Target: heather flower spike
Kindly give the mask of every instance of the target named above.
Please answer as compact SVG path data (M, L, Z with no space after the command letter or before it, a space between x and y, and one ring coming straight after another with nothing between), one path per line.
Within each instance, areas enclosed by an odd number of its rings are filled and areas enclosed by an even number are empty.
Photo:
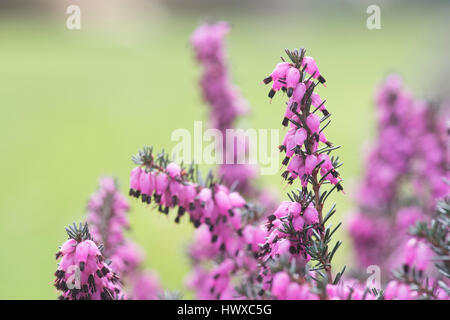
M266 224L268 235L259 252L263 268L260 274L260 287L267 291L267 295L280 299L316 299L339 298L339 290L334 287L340 285L344 270L333 275L331 268L331 261L341 242L337 242L329 249L332 235L340 225L333 228L329 224L325 224L335 212L335 204L324 215L325 201L334 190L342 190L341 179L337 170L341 165L338 159L328 155L336 148L332 148L323 131L328 124L321 129L321 119L313 112L318 108L329 118L322 99L314 90L318 83L312 83L311 78L324 82L313 59L305 56L305 49L286 50L290 63L284 62L276 67L268 79L279 82L282 90L286 92L289 99L283 125L289 127L279 151L286 153L282 164L288 167L281 176L291 184L299 182L299 190L288 194L290 201L283 202L267 220ZM354 299L363 297L362 288L355 287ZM273 97L276 90L272 88L269 97ZM326 184L332 184L329 190L324 190Z
M56 278L54 284L60 293L60 298L70 300L112 300L124 298L118 276L114 273L104 260L101 250L102 246L99 247L92 239L87 224L81 225L74 224L66 228L69 238L61 247L55 257L61 260L55 274Z
M440 107L414 99L411 93L404 85L400 77L396 75L389 75L377 89L375 99L378 116L378 134L369 151L366 161L366 171L356 199L359 205L359 209L349 222L350 235L355 247L358 266L363 268L373 264L380 265L384 274L389 274L390 270L402 264L405 255L412 255L414 251L406 243L411 240L407 230L419 221L427 222L433 217L437 201L449 194L450 188L445 182L448 173L449 153L445 119L445 106Z

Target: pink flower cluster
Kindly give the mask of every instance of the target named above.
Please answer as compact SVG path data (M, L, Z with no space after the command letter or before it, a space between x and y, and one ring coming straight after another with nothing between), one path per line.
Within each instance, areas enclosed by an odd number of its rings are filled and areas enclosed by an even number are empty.
M201 299L224 299L240 295L235 292L232 282L233 275L231 271L221 275L221 270L240 270L245 269L249 273L257 273L257 254L259 249L258 244L264 241L265 232L262 228L256 227L254 223L259 221L261 214L260 210L247 203L238 192L230 190L218 182L210 175L205 179L197 179L193 168L182 168L174 162L170 162L164 154L160 154L155 158L150 148L143 148L134 159L135 163L139 165L130 172L130 194L147 204L155 203L161 213L169 214L170 209L176 209L177 213L175 220L177 223L186 212L190 220L197 229L194 235L193 242L190 246L189 253L194 266L193 270L186 281L188 287L195 290L197 297ZM223 266L224 260L228 263Z
M279 300L352 300L376 300L377 296L370 289L363 285L359 281L352 279L347 279L342 281L338 284L326 284L325 288L319 291L317 287L312 281L302 281L300 282L292 277L293 276L286 271L280 271L273 276L271 293L273 297ZM312 271L311 276L316 276Z
M237 163L237 159L241 156L242 150L236 146L243 144L245 145L244 152L246 153L249 147L247 142L243 141L239 138L230 140L227 139L226 130L234 128L234 123L238 116L247 113L249 108L247 103L240 95L239 91L231 82L226 62L225 37L231 28L227 22L219 22L212 24L204 24L198 27L193 33L191 37L191 44L195 52L197 60L203 68L200 84L204 99L210 107L209 118L211 127L219 130L224 137L221 145L217 145L222 151L224 162L219 168L219 174L223 179L225 185L230 186L237 182L236 190L246 196L254 196L258 192L254 188L251 182L257 173L257 167L246 163ZM233 150L233 163L227 163L228 156L227 151Z
M282 124L289 128L279 149L286 154L282 164L287 167L281 176L291 184L298 180L301 188L289 195L291 201L284 201L267 220L266 225L268 234L260 251L261 272L258 279L266 296L281 299L329 299L326 289L334 283L338 284L343 272L336 274L334 282L331 267L331 260L333 256L328 249L333 231L323 224L334 212L334 206L325 219L322 212L326 198L334 190L343 190L337 169L340 165L338 158L330 157L330 153L335 149L325 136L324 131L329 122L321 128L321 124L331 116L323 99L314 91L318 84L325 82L313 58L305 56L305 49L285 50L291 62L284 61L278 64L272 72L263 82L267 84L273 82L269 95L270 99L280 90L286 93L288 99ZM330 190L323 190L326 184L331 184ZM315 113L319 110L324 114L322 118ZM341 243L337 243L332 251L336 251ZM300 266L293 270L292 264ZM314 290L319 285L322 290ZM312 261L314 268L309 267ZM317 276L312 278L311 273Z
M278 208L268 219L267 227L269 235L262 251L265 260L272 258L277 258L286 253L290 253L293 257L297 257L306 261L310 260L309 256L304 250L305 243L312 234L313 231L311 227L319 223L319 217L316 208L311 204L306 207L303 206L301 202L296 202L284 201ZM303 233L305 230L306 234Z
M151 149L145 148L140 152L142 160L137 162L143 164L131 170L130 179L130 194L148 204L152 203L152 198L161 213L169 214L169 209L177 208L177 215L174 221L178 222L186 211L189 215L190 220L197 228L201 225L207 225L211 234L210 242L218 249L233 251L235 246L234 241L228 236L232 232L242 233L241 217L240 210L246 206L246 202L237 192L233 192L223 185L215 182L211 178L207 180L205 185L189 181L194 172L193 168L187 171L174 162L167 163L162 165L153 159Z
M70 238L61 246L59 252L55 255L57 259L61 258L57 271L55 273L56 278L55 282L55 286L61 294L60 299L79 300L112 300L119 299L124 297L118 277L105 262L102 253L94 241L92 241L87 225L77 227L75 224L66 229Z
M371 149L367 160L365 176L357 198L359 209L350 220L349 229L355 248L359 266L363 267L373 264L381 265L386 274L393 267L399 264L407 238L408 228L420 220L428 220L434 213L436 201L449 193L450 189L443 179L449 177L447 168L450 158L446 135L445 124L439 116L439 110L424 102L415 100L410 92L404 87L401 78L391 74L378 89L376 95L376 102L378 114L378 136Z
M378 114L378 136L369 154L367 161L365 178L358 197L364 206L371 208L388 207L399 197L399 185L405 177L410 179L415 192L425 200L425 204L433 207L436 200L448 194L449 189L442 178L449 177L445 165L449 163L450 156L447 145L446 124L435 110L425 102L414 100L411 93L405 88L399 76L391 74L380 87L376 94L376 102Z
M120 192L113 177L104 177L100 179L99 190L92 195L88 202L87 209L87 222L94 242L103 244L103 253L104 257L110 260L112 270L120 275L121 279L133 293L126 295L130 298L137 299L155 299L160 290L156 275L153 276L147 280L148 276L141 270L143 261L145 256L142 248L125 236L125 230L129 228L128 214L129 206L128 201ZM150 281L154 284L146 286L140 283L142 281Z
M87 222L89 226L90 232L95 242L103 244L105 256L112 260L114 270L122 276L128 272L132 271L140 262L142 257L136 245L125 239L124 230L129 228L129 224L127 214L129 207L128 203L124 196L118 191L114 179L110 177L104 177L100 179L99 190L90 197L87 207Z
M449 295L443 289L437 288L434 292L430 292L429 289L419 287L416 289L412 289L411 284L396 280L391 280L387 285L384 291L384 300L415 300L420 299L421 295L431 295L435 296L437 300L449 300ZM433 285L432 282L428 284Z
M328 154L330 150L331 144L327 139L323 131L326 126L321 129L320 125L329 115L324 102L314 90L317 85L310 78L318 79L325 82L319 71L313 58L301 56L297 64L285 62L279 63L268 77L263 82L267 84L274 81L268 97L272 98L277 90L287 91L288 100L282 125L290 126L280 146L280 151L286 153L282 164L287 167L282 176L291 183L298 178L301 182L302 187L306 187L309 178L315 170L319 170L323 179L337 186L338 190L342 189L339 176ZM322 120L315 112L320 109L325 116ZM321 142L326 146L319 149ZM309 77L305 76L310 73Z
M241 97L237 88L231 83L226 62L225 37L231 28L227 22L220 22L212 24L204 24L197 28L193 33L190 40L195 51L196 57L199 62L203 67L203 71L200 84L205 99L211 109L210 114L211 126L222 131L233 127L233 123L238 115L245 114L248 108L246 101Z

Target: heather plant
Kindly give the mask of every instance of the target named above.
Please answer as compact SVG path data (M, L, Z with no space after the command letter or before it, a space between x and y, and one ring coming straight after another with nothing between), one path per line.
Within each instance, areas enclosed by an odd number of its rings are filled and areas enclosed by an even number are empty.
M88 202L87 209L87 221L93 240L97 243L102 244L104 256L111 262L111 267L120 277L127 291L132 291L128 296L137 299L155 299L160 289L159 280L156 274L150 271L144 271L142 265L145 255L142 248L125 235L125 231L129 228L128 214L129 206L127 199L120 192L117 187L117 182L111 177L104 177L100 179L98 191L92 195Z
M316 90L326 82L313 57L306 56L306 49L285 50L286 56L262 82L271 86L268 96L272 100L277 93L286 99L281 124L287 130L278 151L283 155L281 176L283 183L294 189L287 193L287 199L273 209L272 201L264 201L264 190L255 186L255 170L249 166L240 164L221 165L216 176L210 170L205 177L196 166L172 159L165 151L157 153L150 147L144 147L131 159L136 166L130 171L129 195L142 205L169 217L177 223L186 218L195 229L192 240L187 249L193 267L186 279L186 285L198 299L275 299L284 300L319 299L323 300L426 299L449 299L448 224L449 216L448 186L442 178L446 176L448 167L445 127L439 120L437 111L423 102L415 101L397 77L390 77L376 95L379 108L379 139L369 155L366 175L358 199L359 213L353 217L350 227L360 265L380 264L387 278L381 289L370 286L361 278L333 268L333 261L342 242L333 238L341 223L332 223L337 206L328 202L332 192L343 192L343 180L339 172L342 162L331 153L340 148L327 139L326 129L331 123L331 111ZM67 230L69 237L56 255L61 259L56 274L55 286L63 299L181 299L181 293L161 290L157 275L142 268L143 251L126 236L128 203L118 190L114 178L101 178L99 189L88 202L87 224L70 226ZM229 24L221 23L201 25L190 38L198 61L203 67L200 84L204 98L210 108L210 126L221 131L234 128L236 119L249 107L232 84L227 70L224 39L229 30ZM236 148L234 139L216 147L225 149L230 142ZM444 198L435 211L438 198Z
M70 239L63 244L56 258L63 257L55 274L57 278L55 285L62 293L61 297L65 299L113 299L126 297L136 299L155 299L160 289L159 279L156 274L143 270L142 263L144 256L143 249L126 237L125 230L129 228L128 215L129 205L127 199L118 191L116 181L111 177L104 177L100 179L99 190L92 195L87 204L87 221L84 226L71 226L67 229ZM87 281L84 272L86 264L91 260L87 275ZM97 261L98 269L94 269L94 261ZM72 247L81 252L73 251ZM82 244L78 245L74 240Z
M384 294L386 299L396 298L405 300L412 299L448 299L450 292L450 264L449 251L450 247L448 233L449 227L450 201L448 198L439 202L437 208L435 217L429 222L423 221L419 221L409 229L409 239L405 245L403 265L392 272L394 279L388 283ZM434 267L434 272L430 272L431 267Z
M391 268L398 266L408 250L408 229L418 221L428 221L433 218L437 201L448 194L449 187L445 180L448 176L449 153L444 112L435 105L414 99L409 90L405 88L400 77L396 75L390 75L378 89L376 95L376 103L378 115L378 134L367 157L366 170L357 198L359 209L350 220L349 229L355 247L358 266L362 268L375 264L380 266L385 279ZM424 260L427 254L423 248Z
M176 211L175 222L179 222L185 214L196 229L194 241L189 250L194 267L187 280L187 285L196 292L197 297L201 299L230 299L235 297L235 291L231 282L234 274L238 273L240 268L256 268L255 252L258 250L257 246L249 247L257 241L248 236L253 230L251 226L253 221L258 221L261 211L259 207L246 202L240 194L224 185L214 177L210 171L204 180L197 168L192 165L185 167L170 160L167 154L163 152L154 155L152 148L145 147L132 159L138 166L131 171L130 178L130 194L147 204L154 204L162 214L168 215L170 211Z
M325 101L314 91L317 86L325 83L325 79L320 72L314 59L305 55L305 49L285 50L289 60L280 62L268 77L263 80L266 85L272 83L268 98L272 99L277 92L285 92L288 99L282 123L288 129L279 150L285 155L282 164L286 168L280 176L290 185L299 183L298 189L288 194L289 201L285 201L265 220L268 234L261 248L260 255L262 267L259 280L267 296L279 299L325 299L337 296L336 286L340 284L345 268L341 271L333 274L331 262L342 241L332 242L332 236L341 224L332 227L329 220L336 211L334 203L326 212L326 200L333 191L343 191L342 180L337 170L342 165L338 157L330 156L331 152L339 147L333 145L326 137L324 131L330 123L330 114L325 105Z
M271 190L256 187L255 179L258 172L258 166L247 163L238 163L238 159L247 157L250 146L245 136L234 136L230 139L226 132L234 129L238 116L244 115L249 109L249 105L240 95L237 89L231 82L226 62L225 43L225 37L231 28L225 21L212 24L204 24L198 27L191 36L191 42L197 61L202 67L200 86L204 99L210 109L209 114L210 127L219 130L224 139L216 146L216 150L222 150L223 161L219 166L218 172L224 184L229 186L249 200L256 201L260 206L247 212L242 230L244 241L247 249L242 252L231 257L235 264L246 269L246 274L237 276L239 282L253 281L257 277L256 262L259 241L263 242L265 231L261 224L262 218L275 208L276 201ZM201 266L211 262L219 265L224 258L220 251L208 250L206 255L204 242L208 242L209 236L207 228L202 226L194 233L194 240L190 245L189 253L193 270L187 279L187 285L195 290L198 297L210 297L208 285L204 289L204 285L208 282L209 273ZM239 295L235 291L233 295Z
M230 25L225 22L206 23L199 26L192 34L190 41L195 53L195 57L202 69L199 85L205 102L209 107L209 127L219 130L223 138L215 148L222 151L222 161L219 167L218 174L224 183L229 186L234 185L235 190L239 192L248 199L257 199L260 204L269 211L275 208L277 201L269 188L262 189L256 187L255 179L258 173L258 166L247 163L238 163L238 159L246 158L250 146L244 134L230 137L226 134L226 130L233 130L239 117L248 113L250 106L242 97L238 89L231 81L227 66L225 37L230 32Z
M108 266L101 252L102 247L99 248L92 238L87 225L78 225L74 224L66 229L69 239L64 243L56 254L56 258L61 260L55 275L56 277L54 285L60 293L60 299L75 300L112 300L119 299L124 297L118 276Z

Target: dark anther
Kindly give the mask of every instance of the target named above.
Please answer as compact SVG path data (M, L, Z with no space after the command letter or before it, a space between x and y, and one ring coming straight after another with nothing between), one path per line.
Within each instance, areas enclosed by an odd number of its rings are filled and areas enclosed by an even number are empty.
M195 210L195 204L194 203L190 203L189 206L189 210L191 211Z
M99 278L102 278L103 276L102 272L99 270L97 270L96 273Z
M149 196L147 196L146 204L147 202L147 204L151 204L151 199L152 199L151 195Z
M315 133L314 136L314 137L317 143L318 141L319 143L320 136L319 138L319 134Z
M96 292L97 290L96 285L94 280L94 276L91 274L90 276L89 274L88 280L88 284L91 289L92 292Z
M209 231L212 232L214 229L214 225L210 225L209 227Z
M164 209L163 213L167 215L168 215L169 211L169 207L167 205Z
M294 89L292 88L288 88L287 91L287 96L290 97L292 96L293 92Z
M178 224L180 220L180 217L178 216L177 215L174 221L174 222Z
M106 287L105 286L104 290L103 290L106 295L107 295L109 301L110 300L114 300L114 294L111 289L110 289Z
M276 92L276 90L275 92L272 88L269 92L268 97L272 99L274 96Z
M284 93L285 92L287 91L286 87L282 87L281 89ZM281 82L281 81L280 80L280 82Z
M234 216L234 211L231 209L229 209L228 212L231 218L232 217Z
M67 287L67 283L66 282L62 282L61 285L61 290L64 292L66 292L70 289Z
M289 172L287 169L286 171L284 171L281 175L281 177L285 180L288 178Z
M195 228L197 228L201 225L200 221L196 220L192 222L194 223L193 224Z
M85 267L85 262L81 262L79 263L80 269L80 271L84 271Z
M409 265L405 264L404 263L403 268L404 272L407 274L409 271Z
M75 301L76 299L76 298L78 294L79 290L78 292L78 289L73 289L71 292L72 297Z
M289 123L289 119L286 117L284 117L282 122L282 126L287 127Z
M185 208L183 207L179 207L178 210L178 216L182 217L183 216L185 212Z
M220 277L220 274L215 274L213 278L216 280L217 279Z
M295 247L294 246L290 246L289 251L291 254L295 254L297 251Z
M343 188L340 183L338 183L336 184L337 188L338 191L342 191L343 189Z
M147 196L148 197L146 194L142 194L141 199L141 200L144 204L147 200Z
M259 275L256 277L256 281L258 282L262 282L263 279L261 275Z
M258 293L259 296L262 296L264 294L264 290L262 288Z
M134 193L134 197L139 198L140 194L141 194L140 190L135 190Z
M129 192L129 196L133 196L134 198L134 190L130 188Z
M286 151L286 146L284 145L280 145L279 148L280 153L281 152Z
M329 113L325 108L322 112L324 116L325 116L329 115Z
M239 235L241 238L242 234L243 236L242 229L241 229L237 230L238 237Z
M324 83L326 82L325 77L324 79L321 75L318 77L318 81L323 84Z
M88 290L88 285L84 284L82 287L82 291L85 293L87 293L89 289Z
M264 84L268 84L272 81L272 77L270 76L268 77L267 77L263 80Z
M218 236L217 235L213 235L211 239L211 242L214 243L218 240Z
M176 206L178 202L178 198L175 196L172 197L172 202L174 206Z
M58 279L62 279L64 277L65 273L65 271L61 270L57 270L55 274Z
M211 225L211 220L208 216L208 218L205 218L205 223L209 225Z
M282 162L283 165L287 165L289 162L290 158L289 157L285 157Z
M220 250L223 251L227 250L226 249L225 245L223 242L220 246Z
M272 215L269 216L268 219L270 222L274 221L276 218L276 216L272 214Z
M101 270L104 276L106 276L110 271L105 265Z
M223 223L226 223L228 220L227 216L222 216L222 219Z

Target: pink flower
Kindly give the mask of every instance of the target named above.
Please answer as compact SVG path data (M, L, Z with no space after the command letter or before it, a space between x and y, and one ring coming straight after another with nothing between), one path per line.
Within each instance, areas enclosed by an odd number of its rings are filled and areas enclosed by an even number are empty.
M303 214L306 224L315 224L319 222L318 213L316 209L314 207L310 206L307 208L306 208Z
M272 294L278 299L282 300L286 298L286 294L288 287L290 283L290 279L289 275L285 272L279 272L273 277L272 288Z
M311 57L306 56L306 57L303 58L302 63L302 67L305 67L306 65L305 71L311 75L312 75L314 79L318 79L321 83L325 83L325 80L321 75L318 68L316 63L314 59Z

